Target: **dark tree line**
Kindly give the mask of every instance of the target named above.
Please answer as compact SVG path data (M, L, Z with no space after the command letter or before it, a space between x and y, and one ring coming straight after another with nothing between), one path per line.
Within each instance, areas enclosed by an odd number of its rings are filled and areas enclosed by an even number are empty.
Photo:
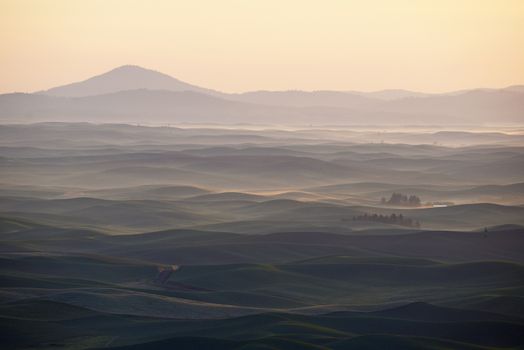
M406 217L401 214L381 215L383 214L370 214L364 213L366 214L355 216L353 217L353 221L366 221L386 223L390 224L394 224L408 227L412 227L419 228L420 226L420 222Z
M387 201L386 198L382 197L381 202L382 204L386 205L405 206L416 207L421 206L421 200L418 196L414 195L405 195L401 193L393 193Z

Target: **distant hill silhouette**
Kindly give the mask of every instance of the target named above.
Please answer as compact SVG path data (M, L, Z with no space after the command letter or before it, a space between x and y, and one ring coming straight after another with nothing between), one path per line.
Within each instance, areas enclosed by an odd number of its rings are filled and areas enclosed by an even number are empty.
M133 65L125 65L102 74L93 77L83 81L56 87L38 93L52 96L69 97L81 97L119 92L120 91L140 89L177 91L193 91L211 94L217 94L219 93L209 89L199 87L179 80L163 73Z
M524 106L524 86L513 86L503 89L481 89L460 91L443 94L427 94L401 90L386 90L374 92L339 91L259 91L236 94L229 94L193 85L156 71L130 65L126 65L89 79L31 94L0 94L0 118L5 121L78 121L175 123L180 122L203 123L256 123L346 125L358 124L379 125L396 125L400 124L423 125L445 124L476 125L480 123L497 124L517 124L522 122Z

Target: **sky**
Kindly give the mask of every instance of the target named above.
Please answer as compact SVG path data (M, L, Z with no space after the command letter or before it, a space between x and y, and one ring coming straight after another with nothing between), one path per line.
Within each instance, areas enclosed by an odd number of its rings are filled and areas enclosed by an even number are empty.
M193 84L226 92L239 92L253 90L352 90L369 91L396 88L427 92L440 92L481 87L502 87L524 83L524 0L244 0L143 0L0 0L0 92L31 92L85 79L125 64L133 64L156 70Z

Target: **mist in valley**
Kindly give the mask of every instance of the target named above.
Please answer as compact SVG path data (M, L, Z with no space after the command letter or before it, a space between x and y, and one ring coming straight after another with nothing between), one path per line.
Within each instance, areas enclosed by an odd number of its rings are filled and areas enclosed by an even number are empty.
M524 345L524 91L518 46L524 15L520 2L427 1L424 5L406 1L307 3L256 1L234 3L154 1L155 6L140 2L57 2L5 2L0 5L0 41L6 50L0 58L0 217L0 347L4 349L223 350L352 349L522 349Z
M398 342L400 348L412 343L418 349L438 343L449 349L460 343L495 346L514 346L522 341L522 298L524 231L524 138L519 129L443 131L433 126L397 129L382 127L298 127L214 125L153 125L43 122L32 124L5 124L0 127L1 183L2 316L5 321L7 345L13 348L29 348L35 344L90 347L104 347L108 342L119 347L215 347L227 349L276 342L282 350L291 347L299 333L326 337L307 342L360 349L361 342L382 346ZM34 329L45 322L48 331L30 331L30 338L16 335L29 324ZM299 322L291 336L283 326ZM275 335L248 335L265 330ZM91 323L90 318L104 319L104 323ZM90 331L82 330L86 321Z

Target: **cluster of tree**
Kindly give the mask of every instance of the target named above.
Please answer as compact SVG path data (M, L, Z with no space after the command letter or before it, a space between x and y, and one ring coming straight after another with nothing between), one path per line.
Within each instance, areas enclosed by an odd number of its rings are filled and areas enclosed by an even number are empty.
M401 214L381 215L383 214L370 214L364 213L366 214L355 216L353 217L353 221L368 221L386 223L390 224L394 224L408 227L412 227L419 228L420 226L420 222L416 220L409 218L405 217Z
M382 197L381 202L384 206L385 205L406 206L415 207L421 206L421 200L418 196L414 195L405 195L401 193L393 193L389 199L388 201L386 198Z

